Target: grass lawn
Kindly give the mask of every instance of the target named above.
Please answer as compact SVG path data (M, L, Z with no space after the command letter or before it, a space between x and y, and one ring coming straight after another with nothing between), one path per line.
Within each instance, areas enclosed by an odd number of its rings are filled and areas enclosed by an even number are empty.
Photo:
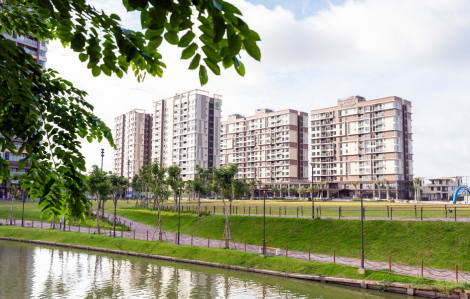
M386 273L382 271L373 271L367 270L365 275L357 275L357 268L353 267L291 259L289 258L270 256L262 258L257 254L239 252L228 250L183 246L157 242L117 238L86 234L38 229L33 229L5 226L0 226L0 236L33 240L40 240L59 243L72 244L79 244L84 246L105 248L126 251L160 255L234 265L250 268L258 268L293 273L331 276L351 278L357 278L381 281L385 284L391 282L401 282L413 284L417 286L432 285L444 292L449 292L456 288L468 288L469 284L458 284L454 283Z
M397 262L409 265L419 266L422 258L426 267L430 267L442 269L454 269L456 264L465 269L470 269L470 240L468 236L470 229L470 223L448 223L440 221L395 221L372 220L364 222L365 248L365 259L388 262L388 256L392 256L392 262ZM266 217L266 240L268 246L282 248L288 243L289 249L307 252L310 245L312 252L332 255L335 248L337 256L359 258L361 249L360 220L352 220L320 219L313 221L308 219L284 218L272 218ZM224 226L224 215L213 215L198 219L191 215L181 215L181 233L198 237L215 239L220 240L223 234ZM230 227L236 242L243 243L246 238L248 244L262 245L262 217L230 216ZM142 212L130 209L120 209L117 214L149 225L157 226L157 218L156 213L148 211ZM169 213L162 216L162 223L163 229L173 232L177 231L178 216Z

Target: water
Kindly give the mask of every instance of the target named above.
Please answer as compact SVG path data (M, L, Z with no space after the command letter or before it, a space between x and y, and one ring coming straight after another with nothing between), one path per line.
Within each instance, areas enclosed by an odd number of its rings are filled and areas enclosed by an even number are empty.
M110 255L27 244L0 241L0 298L338 298L406 298L406 296L389 293L293 279L289 279L265 275L157 260L114 255Z

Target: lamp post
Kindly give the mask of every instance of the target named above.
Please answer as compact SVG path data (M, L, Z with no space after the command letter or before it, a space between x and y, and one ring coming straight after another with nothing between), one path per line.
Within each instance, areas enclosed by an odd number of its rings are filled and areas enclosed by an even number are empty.
M177 242L178 247L180 244L180 220L181 204L181 196L179 196L178 205L178 225Z
M130 158L128 161L128 182L127 193L126 195L127 199L127 203L129 203L129 199L127 196L128 196L129 191L130 187L129 185L130 183L130 177L129 173L130 169Z
M363 222L364 215L363 211L363 191L361 194L361 267L359 270L361 275L365 273L364 260L364 241Z
M311 162L311 182L312 198L312 219L313 221L315 217L314 214L314 205L313 188L313 181L314 177L313 175L314 167L315 163L313 162Z
M266 249L265 232L265 227L266 205L266 189L264 189L264 195L263 202L264 200L263 213L263 255L266 255Z
M101 164L101 171L103 171L103 163L104 153L104 149L101 149L101 155L102 159Z

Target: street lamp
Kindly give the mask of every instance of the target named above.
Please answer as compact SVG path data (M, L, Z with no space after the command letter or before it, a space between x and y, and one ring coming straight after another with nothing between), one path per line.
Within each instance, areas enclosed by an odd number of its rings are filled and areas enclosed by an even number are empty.
M364 218L363 209L363 193L365 192L361 192L361 268L358 270L360 274L364 274L365 273L364 260L364 241L363 222Z
M313 221L315 217L314 214L314 205L313 188L313 181L314 177L313 174L314 176L313 170L314 172L314 167L315 163L313 162L311 162L311 182L312 198L312 219Z
M181 196L179 196L178 205L178 225L177 242L178 247L180 244L180 220L181 204Z
M263 202L264 200L263 213L263 255L266 255L266 249L265 232L265 228L266 208L266 189L264 189L264 197Z
M101 171L103 171L103 163L104 153L104 149L101 149L101 155L102 159L101 164Z

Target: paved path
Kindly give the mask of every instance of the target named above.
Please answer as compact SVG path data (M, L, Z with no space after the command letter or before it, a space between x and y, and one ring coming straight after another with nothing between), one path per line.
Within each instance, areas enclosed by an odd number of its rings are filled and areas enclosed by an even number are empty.
M124 237L151 241L158 240L159 232L157 228L126 218L118 216L118 221L132 227L132 230L123 233ZM310 260L319 262L330 263L336 262L336 264L356 267L360 267L360 258L349 258L320 254L310 253ZM222 240L214 240L189 236L190 235L180 235L180 245L188 245L215 248L223 248L226 243ZM424 277L437 280L453 281L457 280L455 271L441 270L424 267ZM416 277L421 274L421 268L418 267L392 263L392 270L395 274L399 274ZM260 253L260 246L237 243L230 242L230 248L237 247L233 250L255 253ZM280 256L305 260L309 260L309 253L290 250L286 253L285 247L280 250ZM388 269L389 265L387 261L380 262L365 260L365 269L378 270ZM98 230L94 228L67 226L65 230L77 232L97 234ZM53 226L48 222L41 222L25 221L25 226L29 227L49 229ZM163 241L170 243L175 243L177 234L172 232L162 231ZM463 272L459 270L458 275L459 282L470 282L470 273ZM101 230L101 234L112 235L112 232L108 230ZM2 219L0 222L5 225L9 225L9 220ZM112 214L105 213L105 218L112 219ZM16 220L15 226L21 226L21 220ZM274 250L268 250L268 255L275 255ZM121 232L117 230L117 237L121 237ZM59 225L55 225L55 229L59 229Z

